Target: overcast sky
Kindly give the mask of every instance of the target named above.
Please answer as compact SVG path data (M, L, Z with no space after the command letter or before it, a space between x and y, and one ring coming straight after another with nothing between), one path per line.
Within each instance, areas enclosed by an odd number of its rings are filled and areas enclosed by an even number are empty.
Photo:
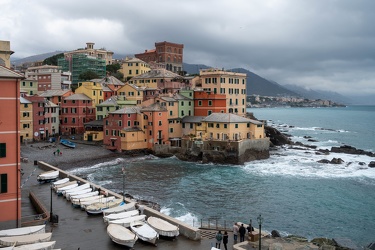
M105 48L119 54L130 55L154 48L155 42L167 41L184 44L184 62L192 64L203 64L220 68L232 68L243 67L265 78L284 84L293 84L309 88L335 91L344 95L375 95L375 0L182 0L139 0L135 1L117 0L98 1L86 0L0 0L0 40L11 41L11 49L16 52L12 57L20 58L42 53L70 50L85 47L86 42L95 42L95 48Z

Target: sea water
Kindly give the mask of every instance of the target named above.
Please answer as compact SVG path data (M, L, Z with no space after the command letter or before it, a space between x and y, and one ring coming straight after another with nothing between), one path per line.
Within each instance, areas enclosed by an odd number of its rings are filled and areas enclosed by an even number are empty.
M251 220L257 226L256 218L260 213L264 219L262 229L269 231L276 229L283 235L294 234L303 236L309 239L320 237L334 238L339 237L349 238L359 246L364 246L375 240L375 168L366 167L374 158L368 156L342 154L318 155L311 149L300 150L282 147L272 152L269 159L251 162L241 165L203 164L179 161L176 157L162 159L155 157L143 157L128 159L120 159L72 170L72 173L86 177L91 181L119 193L125 186L125 192L139 198L156 202L162 206L162 212L198 227L200 220L217 219L228 224L239 221L247 223ZM292 108L248 109L259 119L267 120L268 124L273 126L292 136L293 140L327 149L333 146L350 145L357 148L375 152L375 106L354 106L343 108ZM343 159L344 163L339 165L318 163L322 159L330 160L335 157ZM125 179L121 173L122 166L125 168ZM311 136L314 142L309 141L305 136Z

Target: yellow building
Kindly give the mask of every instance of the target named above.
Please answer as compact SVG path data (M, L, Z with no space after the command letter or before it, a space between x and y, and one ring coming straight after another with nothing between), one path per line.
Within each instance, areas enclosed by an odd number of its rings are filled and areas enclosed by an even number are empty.
M137 58L126 58L124 62L123 62L120 70L119 71L124 74L124 78L126 81L135 76L143 74L149 71L150 71L150 69L149 65L145 62Z
M22 93L26 93L28 95L33 95L38 94L38 81L32 78L26 78L28 79L23 79L20 84L20 90Z
M32 102L29 101L22 97L20 97L20 142L22 143L27 142L31 142L33 139L33 115Z
M161 88L167 88L166 83L169 82L173 81L173 79L179 79L183 78L179 75L165 69L159 68L155 69L153 69L143 74L135 76L128 81L131 84L133 84L140 87L145 87L154 89Z
M144 93L143 89L135 85L126 83L126 84L119 89L118 90L117 92L119 96L126 96L126 99L129 101L135 101L136 103L136 105L141 105L144 99Z
M201 88L205 91L209 91L215 94L225 94L227 100L226 107L227 105L226 113L230 113L235 114L242 116L246 114L246 81L247 75L244 73L239 73L226 71L218 69L204 69L200 71L200 80L194 84L196 87Z
M80 48L76 50L63 53L65 57L70 57L74 54L86 54L86 55L95 57L99 59L102 59L106 61L106 65L109 65L113 63L113 56L114 52L106 50L105 48L95 49L94 47L95 43L91 42L87 42L85 48Z
M87 82L79 82L78 85L79 87L75 90L75 94L84 94L89 97L92 101L94 106L103 102L104 100L103 90L101 85L102 84L90 81L89 81Z

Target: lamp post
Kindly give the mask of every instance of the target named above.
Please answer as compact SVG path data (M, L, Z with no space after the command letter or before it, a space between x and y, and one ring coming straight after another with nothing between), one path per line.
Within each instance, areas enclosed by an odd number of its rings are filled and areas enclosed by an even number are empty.
M263 217L262 219L261 214L259 214L259 217L258 215L257 219L259 226L259 250L261 250L261 228L263 221Z
M123 200L125 203L125 190L124 192L125 188L125 170L123 166L122 168L123 182Z

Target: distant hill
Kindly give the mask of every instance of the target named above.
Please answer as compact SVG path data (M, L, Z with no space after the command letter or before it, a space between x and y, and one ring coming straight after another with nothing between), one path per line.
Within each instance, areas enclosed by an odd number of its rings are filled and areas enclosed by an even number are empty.
M63 53L65 51L54 51L56 52L52 52L41 54L36 55L23 58L19 59L16 58L12 59L11 57L11 64L14 65L19 66L23 64L23 63L32 62L42 61L47 58L53 56L57 54Z

